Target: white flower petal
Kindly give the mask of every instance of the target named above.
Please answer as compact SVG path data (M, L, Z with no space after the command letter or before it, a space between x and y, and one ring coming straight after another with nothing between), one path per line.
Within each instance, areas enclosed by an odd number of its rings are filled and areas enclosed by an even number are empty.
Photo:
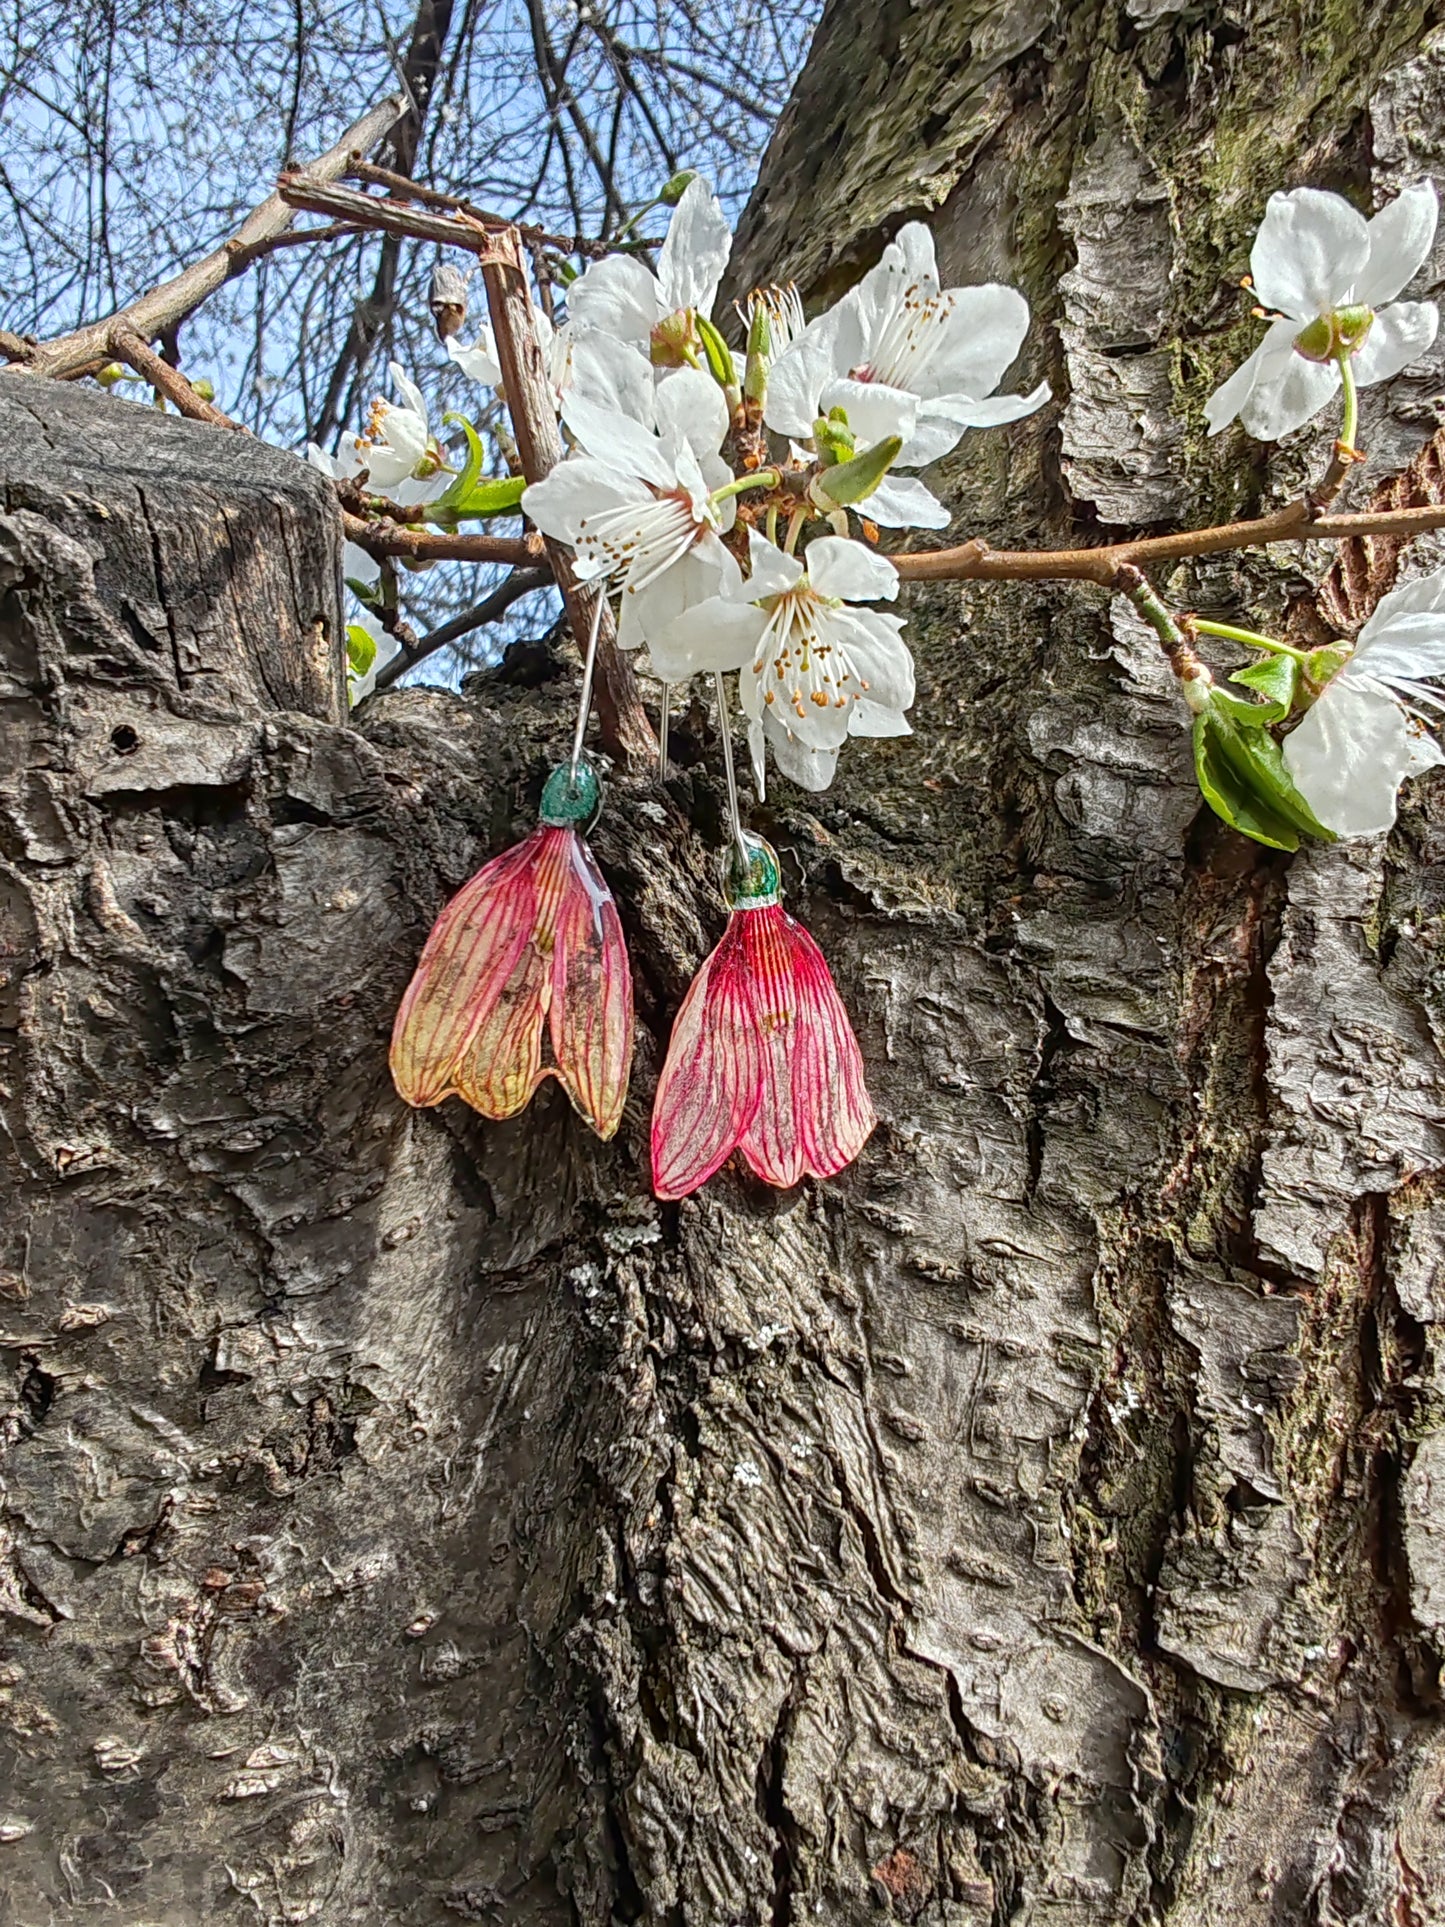
M650 365L633 347L605 333L568 329L558 339L563 341L564 369L560 387L597 406L626 416L649 428L653 425L654 413L653 399L654 383Z
M1427 352L1434 342L1438 327L1438 309L1433 302L1396 302L1376 314L1364 344L1352 360L1357 384L1364 386L1391 379Z
M668 680L682 680L683 676L671 676L668 669L658 662L656 652L678 620L705 603L719 599L719 571L712 561L692 548L639 589L624 588L622 603L624 613L631 613L654 658L658 674ZM717 666L735 667L747 652L746 646L727 663ZM729 603L730 608L743 606Z
M650 346L651 330L664 315L657 279L643 262L630 255L616 253L592 264L569 288L567 298L568 319L580 329L598 330L647 350Z
M750 574L741 592L753 602L782 593L795 586L805 573L803 563L795 556L786 554L755 529L749 528L749 558Z
M655 397L656 425L662 435L674 434L691 449L695 457L716 456L729 429L729 414L723 392L711 375L702 370L687 368L675 373L658 386Z
M1050 399L1051 389L1046 381L1026 395L1007 393L973 400L963 396L942 395L924 404L920 412L920 431L925 416L957 424L960 433L967 428L984 429L1003 425L1028 417ZM921 465L920 461L910 454L911 442L899 457L900 464Z
M826 790L834 779L840 744L818 749L804 742L773 717L770 709L764 723L764 730L780 772L799 787L814 793Z
M1370 237L1364 217L1339 195L1308 188L1272 194L1251 252L1251 269L1256 296L1264 306L1304 323L1346 300L1370 255Z
M926 223L915 221L904 225L895 238L894 244L901 257L903 271L907 284L923 300L930 300L938 294L940 285L936 262L935 240Z
M810 542L806 551L806 567L812 585L819 594L849 602L864 602L895 599L900 591L897 569L887 560L856 540L822 535Z
M501 381L501 368L496 356L495 344L490 328L482 327L472 345L464 348L455 335L449 337L445 344L447 354L469 378L485 386L494 386Z
M901 637L901 620L877 612L852 608L834 613L829 631L844 643L858 679L867 686L867 699L899 714L912 706L915 696L915 674L911 654Z
M691 307L708 318L731 251L732 234L720 204L709 186L700 177L689 184L675 208L658 260L658 280L664 314Z
M1322 364L1310 362L1292 351L1287 359L1269 360L1257 374L1253 388L1238 412L1240 421L1249 434L1262 441L1276 441L1303 425L1328 404L1340 386L1340 374L1334 363Z
M571 457L557 464L545 478L524 490L521 505L524 512L544 535L573 544L577 542L582 522L602 510L632 504L643 506L653 501L650 489L635 479L587 457Z
M918 412L918 398L907 391L879 383L857 381L849 377L833 378L825 384L819 397L818 412L826 417L835 406L845 408L849 427L856 439L860 452L891 436L896 436L905 441L912 435Z
M1020 352L1030 324L1029 302L1017 290L999 283L949 290L950 309L938 324L938 340L928 364L922 392L926 398L947 393L979 398L992 394Z
M855 290L813 321L771 364L764 419L777 433L807 439L819 414L819 398L825 384L862 360L863 338L858 315Z
M889 473L858 508L870 520L882 527L946 529L951 519L950 511L919 479Z
M656 634L648 633L649 652L655 673L664 680L677 684L696 674L740 669L754 657L767 618L755 606L714 596L685 608Z
M1361 630L1353 661L1359 662L1405 618L1420 616L1445 618L1445 570L1439 570L1393 589L1383 597Z
M625 473L642 478L663 491L676 487L677 476L662 442L636 420L617 411L600 408L574 392L565 397L562 410L563 420L589 455Z
M398 391L403 395L406 406L420 421L423 438L425 438L428 416L427 406L420 390L396 361L389 363L389 372Z
M850 735L873 738L891 738L912 735L912 729L904 715L866 697L855 704L850 717Z
M1406 188L1367 223L1371 254L1353 289L1354 301L1378 308L1393 300L1428 260L1434 241L1438 216L1438 198L1432 181L1423 181Z
M1370 836L1387 830L1395 821L1397 789L1412 759L1411 734L1403 711L1390 697L1337 678L1283 742L1283 757L1290 776L1320 822L1344 837Z

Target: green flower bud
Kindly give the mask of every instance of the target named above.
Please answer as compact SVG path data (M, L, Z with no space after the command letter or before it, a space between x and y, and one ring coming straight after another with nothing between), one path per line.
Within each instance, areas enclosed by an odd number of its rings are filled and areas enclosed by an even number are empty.
M659 192L658 199L662 204L672 207L676 206L691 183L698 178L697 170L683 169L672 176Z
M884 439L862 454L825 470L812 484L809 493L812 504L826 516L836 509L860 502L872 494L902 449L902 439L896 436Z
M697 330L695 312L689 308L676 311L654 326L650 338L650 359L653 366L663 368L678 368L697 365L702 344Z
M191 382L192 389L200 399L208 403L214 402L216 392L213 384L208 378L202 377Z

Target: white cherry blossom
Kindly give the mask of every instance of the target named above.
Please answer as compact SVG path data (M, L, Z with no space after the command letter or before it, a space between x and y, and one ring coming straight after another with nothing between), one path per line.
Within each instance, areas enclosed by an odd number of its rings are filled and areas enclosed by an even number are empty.
M654 406L658 433L627 415L571 394L564 401L563 418L584 452L563 461L524 494L521 506L543 533L574 546L578 579L618 585L623 590L618 642L626 649L650 642L687 608L713 595L741 572L719 539L736 515L731 497L715 504L711 495L733 479L718 452L728 428L727 409L720 390L707 374L684 369L657 389Z
M1253 289L1263 306L1276 317L1258 348L1207 400L1204 411L1212 435L1237 417L1249 435L1274 441L1303 425L1328 404L1342 383L1336 352L1348 351L1356 385L1369 385L1390 379L1431 348L1438 328L1438 309L1433 302L1398 302L1395 298L1427 261L1435 236L1439 202L1432 182L1411 185L1369 221L1339 195L1308 188L1272 194L1250 255Z
M595 330L626 342L663 365L677 365L676 351L690 334L689 311L708 319L729 257L732 236L719 202L705 182L696 178L686 189L673 212L655 272L634 255L614 254L592 264L568 289L568 317L580 329Z
M770 743L781 770L804 789L823 790L832 781L839 752L848 735L898 735L911 733L903 715L915 697L912 658L901 639L902 619L858 604L896 598L899 578L893 566L859 542L830 535L813 540L801 561L749 530L750 577L684 613L653 650L654 664L663 653L674 681L702 669L738 667L740 699L749 721L750 746L760 795L764 785L764 745Z
M1445 755L1415 717L1418 705L1445 708L1439 693L1422 685L1445 674L1445 574L1443 570L1387 594L1362 630L1353 653L1283 743L1283 757L1292 779L1320 822L1345 838L1369 836L1388 830L1395 820L1397 790L1406 777L1445 762Z
M995 393L1022 345L1029 323L1029 304L1016 290L997 284L948 289L940 288L932 234L923 223L908 223L857 287L805 329L773 362L764 417L769 427L800 441L812 437L815 421L842 407L858 453L895 434L904 441L895 466L921 467L952 451L966 429L1000 425L1027 416L1049 398L1047 383L1027 395ZM922 482L889 474L865 503L869 518L886 526L945 527L949 513Z
M594 328L584 328L571 320L555 327L543 311L536 309L533 317L554 398L559 410L565 398L573 394L598 406L620 412L650 427L654 419L653 393L655 384L651 368L630 346Z
M370 488L409 505L430 500L442 493L450 480L440 448L431 433L427 405L419 388L394 361L388 365L394 385L404 399L403 405L378 398L373 404L365 432L351 440L351 449L368 471ZM399 493L405 484L425 484L424 492Z
M492 329L484 324L479 330L475 341L469 346L463 346L455 335L447 337L445 344L446 352L467 377L483 386L492 387L500 382L502 374Z

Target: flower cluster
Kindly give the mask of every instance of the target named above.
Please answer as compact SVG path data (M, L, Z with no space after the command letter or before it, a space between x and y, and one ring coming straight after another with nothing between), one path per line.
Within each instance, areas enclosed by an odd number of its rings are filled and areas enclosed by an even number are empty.
M894 471L925 466L951 451L966 431L1020 419L1048 398L1045 386L1026 396L995 392L1022 345L1030 314L1024 298L1008 287L941 288L929 230L912 222L856 287L809 324L793 290L757 292L749 303L746 353L739 358L724 344L712 314L732 240L715 196L695 179L677 204L655 273L636 257L618 254L591 265L568 290L568 324L551 344L551 370L574 453L523 496L523 508L541 530L576 549L578 575L619 593L621 646L646 648L653 673L670 686L702 673L738 671L760 791L768 747L791 779L814 791L828 786L848 735L905 735L915 681L899 618L870 606L897 596L897 573L854 533L849 514L889 528L946 526L948 512L921 480Z
M473 456L463 472L450 465L417 387L393 364L396 402L377 401L363 431L317 463L442 523L521 508L540 531L574 549L576 576L618 598L618 636L669 687L703 674L736 674L760 796L768 758L804 789L826 789L848 737L907 735L915 674L894 602L899 576L876 547L879 529L943 529L949 511L916 472L953 451L966 433L1018 421L1045 403L1047 386L1014 393L1003 386L1029 331L1028 302L1006 286L942 287L928 228L909 222L854 288L810 321L792 288L756 290L746 302L742 350L725 343L714 309L732 245L728 224L706 182L684 174L660 196L674 211L654 269L638 245L594 262L568 286L566 320L535 319L569 453L542 481L477 480L477 432L464 423ZM1400 781L1442 759L1421 713L1439 701L1423 684L1445 672L1445 617L1425 584L1388 597L1356 643L1308 651L1249 630L1184 616L1185 657L1161 628L1194 719L1196 766L1204 799L1244 833L1291 848L1303 837L1374 835L1392 822ZM1211 435L1235 422L1266 441L1297 431L1342 393L1343 412L1330 493L1356 451L1358 389L1393 378L1433 346L1439 321L1434 301L1399 299L1431 255L1438 217L1436 189L1421 181L1368 219L1340 195L1305 187L1271 196L1249 259L1264 339L1203 405ZM350 633L358 692L391 651L387 574L359 549L348 546L345 571L364 608ZM1249 693L1220 690L1191 647L1210 633L1255 645L1263 658L1233 676ZM446 351L464 374L489 387L501 380L496 347L485 328L468 347L449 337Z

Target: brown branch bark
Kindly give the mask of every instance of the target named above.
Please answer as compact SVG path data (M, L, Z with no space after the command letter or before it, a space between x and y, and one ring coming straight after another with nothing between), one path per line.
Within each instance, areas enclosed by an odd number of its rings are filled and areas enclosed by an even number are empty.
M224 284L246 270L257 257L256 248L291 227L294 209L277 191L255 209L231 239L169 281L139 297L116 314L37 347L26 359L11 364L12 370L63 378L100 357L110 358L107 343L111 331L120 324L147 343L192 312ZM394 94L361 117L332 148L305 167L297 178L318 182L335 179L394 124L405 108L403 97Z
M377 673L374 686L379 690L388 687L431 655L501 618L517 601L550 583L552 579L549 570L540 567L533 569L517 569L480 602L407 646Z
M215 427L246 433L250 431L203 398L183 373L169 364L132 330L120 323L111 329L107 342L113 357L125 363L175 406L183 416Z
M477 219L467 216L448 216L408 206L398 200L373 196L343 187L313 183L307 176L283 176L277 191L290 207L330 215L357 227L454 246L475 254L483 261L510 258L510 250L496 231L484 227Z
M474 535L432 533L385 522L371 522L343 511L342 520L346 537L376 557L399 556L414 560L456 560L536 566L542 555L541 539L534 535L514 538Z
M1078 580L1110 588L1121 566L1131 564L1147 569L1169 562L1263 546L1271 542L1342 539L1382 536L1404 539L1445 527L1445 506L1427 505L1382 512L1314 515L1306 502L1295 503L1273 515L1248 521L1077 550L1027 552L993 550L979 538L939 551L906 553L889 557L904 581L1017 581Z
M563 456L560 432L532 316L530 296L517 242L511 239L509 260L483 264L483 276L522 470L530 483L541 480ZM620 761L649 758L656 754L656 741L642 704L630 662L617 646L615 627L602 589L578 583L568 546L547 537L546 550L580 648L590 634L599 596L603 598L594 687L601 741L607 753Z
M528 246L550 246L567 252L600 258L615 249L607 241L589 240L580 235L559 235L532 224L510 221L463 198L418 184L391 169L368 163L360 163L349 170L349 178L384 187L401 199L413 199L427 206L451 210L492 229L514 228Z

